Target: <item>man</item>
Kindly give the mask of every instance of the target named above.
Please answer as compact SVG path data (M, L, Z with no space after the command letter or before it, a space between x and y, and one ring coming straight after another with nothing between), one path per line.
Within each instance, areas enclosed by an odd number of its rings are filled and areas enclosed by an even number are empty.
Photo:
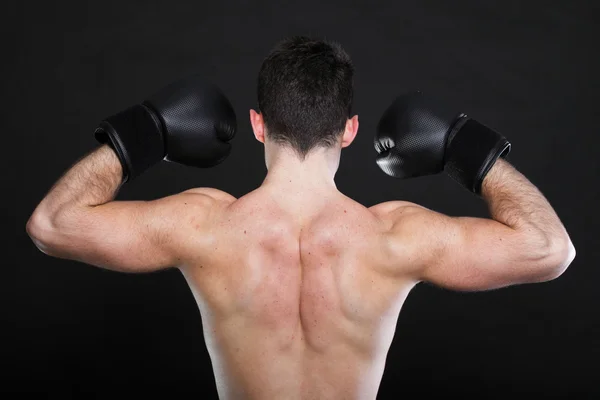
M334 180L342 149L352 143L359 126L357 116L351 116L353 68L349 57L338 45L296 36L279 44L264 61L258 77L259 112L250 110L250 120L256 139L264 144L268 173L261 187L238 199L217 189L199 188L150 202L112 202L120 186L162 159L206 168L226 158L235 129L235 115L220 90L193 77L170 86L145 102L105 120L95 134L104 145L80 161L60 179L32 215L26 229L38 247L47 254L124 272L144 272L176 267L183 273L198 303L219 394L222 399L375 399L400 310L411 289L421 280L455 290L481 290L554 279L565 270L576 254L567 232L541 192L502 158L511 147L505 138L463 114L453 112L416 92L399 97L383 115L377 131L378 164L388 174L400 178L445 172L487 202L492 219L449 217L405 201L393 201L366 208L337 191Z

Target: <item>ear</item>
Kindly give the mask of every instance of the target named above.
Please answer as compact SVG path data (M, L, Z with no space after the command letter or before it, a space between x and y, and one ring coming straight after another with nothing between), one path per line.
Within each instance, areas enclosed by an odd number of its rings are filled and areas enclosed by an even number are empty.
M264 144L265 139L264 132L264 122L261 114L250 108L250 122L252 126L255 138L260 142Z
M357 115L347 120L345 129L344 133L342 137L342 148L349 146L353 141L356 136L358 130L359 124L358 117Z

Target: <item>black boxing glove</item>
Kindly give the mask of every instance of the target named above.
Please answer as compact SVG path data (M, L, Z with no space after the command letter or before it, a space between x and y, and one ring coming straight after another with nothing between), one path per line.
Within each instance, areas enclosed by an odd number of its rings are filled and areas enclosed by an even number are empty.
M505 157L510 151L511 144L503 136L473 119L417 92L413 92L398 97L384 113L379 122L375 139L375 148L378 153L377 163L384 172L393 177L406 178L436 174L445 171L454 179L470 191L480 194L481 184L498 157Z
M229 155L231 148L229 141L234 137L236 130L236 117L230 102L216 86L204 81L198 76L193 76L171 84L143 102L105 119L95 131L95 137L101 143L109 143L118 156L123 168L124 182L132 179L163 159L189 166L202 167L211 167L221 162Z

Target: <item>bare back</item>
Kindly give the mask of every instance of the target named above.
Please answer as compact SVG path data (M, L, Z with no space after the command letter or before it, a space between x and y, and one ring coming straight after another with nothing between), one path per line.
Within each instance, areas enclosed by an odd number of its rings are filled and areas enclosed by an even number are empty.
M283 206L260 188L224 207L212 220L209 234L205 236L199 246L203 254L197 261L182 269L199 305L203 322L205 340L211 357L219 395L222 399L241 398L332 399L375 398L382 377L387 353L393 337L400 309L413 284L400 282L387 275L383 222L367 208L337 192L318 209L299 211L293 205Z

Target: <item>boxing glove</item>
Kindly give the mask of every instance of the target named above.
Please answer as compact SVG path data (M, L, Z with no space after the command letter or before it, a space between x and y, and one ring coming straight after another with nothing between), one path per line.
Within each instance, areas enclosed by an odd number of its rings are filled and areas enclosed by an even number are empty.
M95 137L101 143L108 143L117 154L123 167L124 182L132 179L163 159L189 166L202 167L214 166L224 160L229 154L231 149L230 140L234 137L236 130L236 117L230 102L216 86L205 81L197 75L170 84L140 104L136 105L103 120L95 131Z
M490 169L499 157L505 157L510 151L511 145L502 135L466 115L451 108L432 98L427 98L420 92L412 92L398 97L386 110L378 123L375 138L375 148L377 152L377 164L388 175L399 178L408 178L435 174L445 171L455 180L472 192L480 194L482 182Z

